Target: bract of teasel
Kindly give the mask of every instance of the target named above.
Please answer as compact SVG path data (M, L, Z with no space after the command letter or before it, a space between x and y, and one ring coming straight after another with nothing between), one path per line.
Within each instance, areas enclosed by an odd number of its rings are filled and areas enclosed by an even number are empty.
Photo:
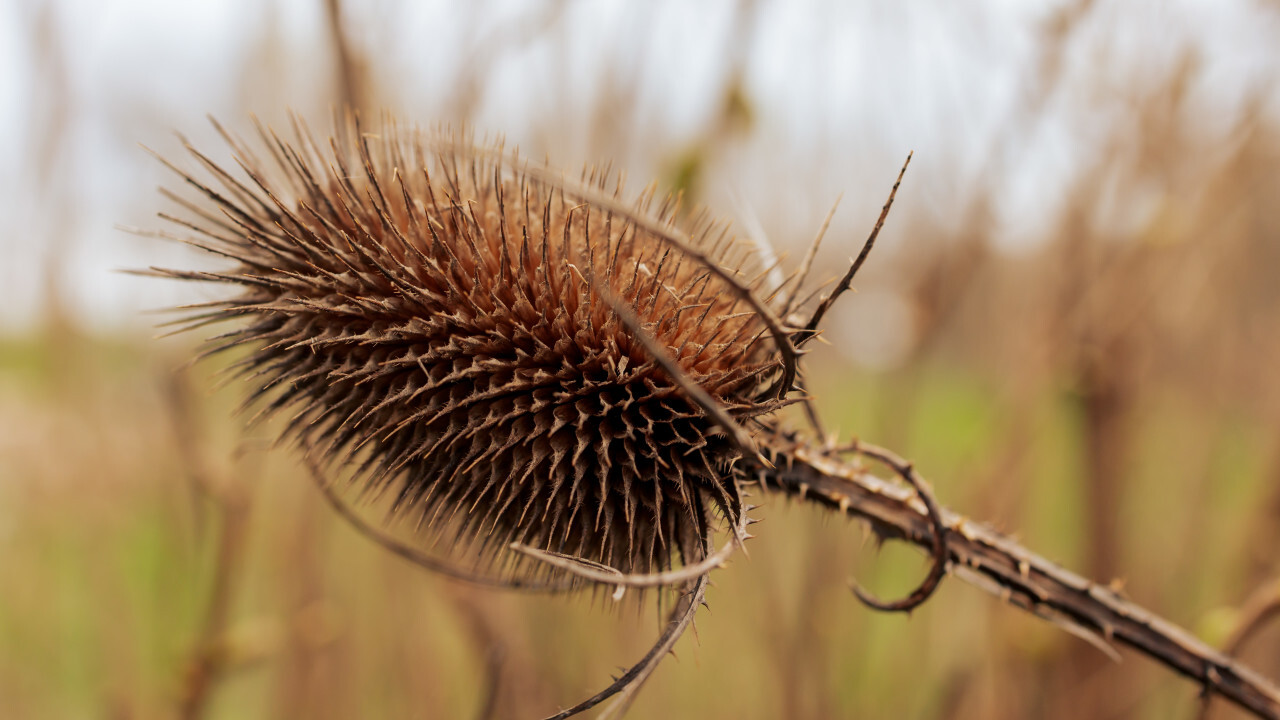
M525 584L538 580L584 586L578 575L510 547L514 544L628 574L651 573L704 560L717 514L736 529L744 513L734 465L742 446L637 337L646 334L734 423L748 423L782 406L794 376L794 358L779 357L779 327L753 293L769 272L727 226L702 216L680 217L675 199L656 200L651 188L629 203L603 173L587 172L576 182L467 136L403 129L388 120L370 133L349 117L339 121L330 143L322 144L297 120L288 140L258 124L258 140L246 144L223 130L238 167L223 167L189 147L200 173L177 170L195 192L192 200L173 195L184 213L166 217L185 228L187 241L234 263L222 273L152 269L162 276L235 285L239 295L192 309L187 327L234 319L241 324L211 340L206 355L238 347L248 352L231 370L247 382L255 419L277 418L282 437L301 446L326 474L347 478L342 497L379 502L392 518L417 528L422 543L492 578Z
M209 353L237 347L248 355L235 368L250 384L260 417L281 416L282 436L301 445L317 474L346 469L353 492L384 498L396 519L414 522L451 554L472 556L494 585L532 587L541 573L578 588L583 578L618 587L679 586L670 617L652 650L603 691L552 717L567 718L614 696L620 712L689 625L719 559L711 550L714 513L726 515L740 543L748 517L739 483L749 475L770 488L867 521L879 537L904 540L932 552L932 569L916 590L901 600L882 602L853 586L858 599L877 609L907 612L928 600L947 571L1107 649L1112 641L1134 648L1262 717L1276 716L1280 693L1265 677L1130 601L940 507L910 461L862 442L814 441L778 426L769 415L790 401L805 402L814 434L826 438L811 403L795 394L799 352L870 253L907 168L905 163L859 256L805 322L786 329L778 315L791 319L814 253L806 254L793 289L760 291L768 267L746 282L729 252L728 234L706 224L676 222L671 204L624 204L594 176L575 186L554 173L466 143L393 130L370 137L348 121L325 151L301 128L289 143L261 130L266 163L228 135L241 168L229 173L193 150L209 181L183 175L204 199L183 201L188 241L236 263L224 273L153 269L151 275L238 285L240 296L191 308L187 328L243 317L248 323L214 339ZM902 478L898 487L838 458L843 451L878 461ZM394 541L383 544L423 563L419 549ZM349 510L326 479L326 496ZM680 562L680 570L643 574Z

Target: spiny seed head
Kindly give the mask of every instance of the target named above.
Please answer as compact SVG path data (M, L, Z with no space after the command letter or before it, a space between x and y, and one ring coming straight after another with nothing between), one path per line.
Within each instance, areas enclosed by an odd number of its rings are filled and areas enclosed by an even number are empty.
M575 186L491 147L392 126L370 135L347 119L324 150L298 125L290 142L261 127L257 151L225 133L240 168L231 172L192 149L209 182L181 173L200 197L180 202L187 241L235 263L222 273L154 270L163 276L235 285L240 294L200 306L191 326L226 319L242 324L212 340L209 353L240 347L246 354L234 367L247 380L260 416L284 416L283 434L334 469L349 469L353 486L373 496L389 495L394 516L409 519L441 546L514 576L530 573L530 562L506 549L511 542L584 558L627 572L651 572L691 558L718 514L736 523L743 510L732 474L739 450L623 324L613 303L622 303L694 383L743 423L779 407L775 385L783 368L760 318L706 261L687 254L665 236L675 233L723 268L763 275L748 247L734 240L727 226L701 218L679 222L675 200L654 201L652 189L630 204L621 202L621 186L592 171Z

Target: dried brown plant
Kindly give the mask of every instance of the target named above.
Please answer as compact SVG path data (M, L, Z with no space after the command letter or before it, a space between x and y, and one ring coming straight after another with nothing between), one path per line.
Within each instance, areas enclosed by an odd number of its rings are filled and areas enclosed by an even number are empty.
M185 241L235 263L223 272L151 269L151 275L235 285L240 295L188 308L181 330L234 319L244 323L212 340L206 355L237 348L245 352L234 373L247 379L258 418L284 415L281 435L299 446L328 500L363 532L400 555L453 577L492 586L547 591L673 587L679 591L670 618L653 650L602 692L552 717L569 717L616 695L619 713L691 622L713 571L749 537L749 488L780 492L864 520L881 539L903 539L929 551L934 564L919 588L901 601L879 602L855 587L859 599L879 609L907 611L923 603L949 572L1111 651L1111 642L1133 647L1263 718L1280 716L1280 692L1269 681L1107 588L1068 572L980 525L939 507L913 465L889 451L856 441L842 445L826 437L803 386L802 351L865 260L892 204L892 192L863 250L833 291L819 301L806 283L809 263L784 280L722 224L647 190L631 201L610 174L590 171L577 180L470 139L399 129L389 120L373 134L348 117L325 149L299 121L289 141L260 126L258 149L224 131L240 170L228 171L192 148L209 181L173 167L200 196L194 202L168 193L186 212L165 218L186 229ZM402 540L350 509L350 496L389 499L392 519L415 525L414 540ZM779 411L792 403L803 406L811 431L789 429ZM902 483L881 480L863 467L864 458L886 466ZM713 543L718 529L729 537L718 550ZM346 470L347 487L328 479Z

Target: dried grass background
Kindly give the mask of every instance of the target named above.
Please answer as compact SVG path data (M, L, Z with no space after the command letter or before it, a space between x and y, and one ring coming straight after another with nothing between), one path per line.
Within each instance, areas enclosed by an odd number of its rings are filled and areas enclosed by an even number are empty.
M134 141L170 150L169 128L208 139L205 111L234 122L252 110L275 122L291 106L319 123L344 100L425 121L472 121L564 166L610 158L639 186L653 176L758 226L795 259L839 191L846 194L818 267L841 267L865 232L906 149L918 152L880 247L834 319L831 343L810 357L814 388L829 423L911 457L950 507L1020 536L1027 545L1096 579L1122 578L1128 595L1218 644L1227 640L1245 603L1280 577L1280 204L1280 123L1274 62L1250 60L1258 36L1280 38L1280 7L1243 1L1212 12L1196 5L1072 3L1013 22L994 10L967 15L927 1L879 11L869 4L747 2L699 11L621 9L621 22L597 30L582 3L473 3L471 11L435 14L395 2L337 4L310 4L299 27L294 6L271 6L242 18L219 70L162 64L199 21L186 23L129 78L99 78L84 69L93 52L68 29L96 19L77 4L12 5L0 11L3 34L29 74L5 92L13 167L0 177L10 224L1 239L6 329L0 351L0 706L9 717L474 717L491 698L494 717L534 717L580 699L641 652L658 624L655 611L608 612L599 601L516 597L478 591L424 575L358 537L327 508L292 456L269 448L270 429L247 436L231 416L237 388L212 390L213 365L174 378L194 339L153 342L135 307L198 299L107 275L106 267L190 263L185 251L109 232L111 221L153 227L155 173ZM1133 657L1117 667L1079 641L954 583L909 618L869 613L847 593L850 573L885 596L914 584L924 567L915 553L864 546L858 527L780 503L766 510L750 555L717 575L707 612L635 703L633 717L944 718L1191 717L1195 687ZM1028 64L996 91L961 73L924 99L911 79L961 61L929 54L930 33L968 33L979 39L940 45L982 57L982 40L1014 27ZM1267 627L1249 641L1244 656L1272 678L1280 674L1280 628ZM805 15L831 17L821 53L793 58L776 47L816 23ZM598 60L574 55L576 36L596 31L619 50ZM660 74L685 68L706 79L697 98ZM394 28L423 26L411 48L392 42ZM971 105L989 123L927 110ZM463 58L433 74L434 51ZM1212 40L1233 28L1243 33L1235 45Z

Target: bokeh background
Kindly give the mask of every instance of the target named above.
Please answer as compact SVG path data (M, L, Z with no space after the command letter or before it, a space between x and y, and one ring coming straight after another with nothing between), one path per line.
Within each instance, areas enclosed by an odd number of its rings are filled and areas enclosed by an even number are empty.
M880 243L811 363L814 392L828 424L912 457L948 506L1018 536L1038 552L1100 580L1121 579L1130 597L1219 644L1280 585L1280 4L1263 0L1094 2L908 1L543 2L10 0L0 4L0 506L0 715L16 718L451 718L544 716L593 692L641 654L659 626L655 607L494 595L432 578L372 546L326 508L290 451L233 414L241 388L216 386L217 361L186 369L199 337L152 338L164 307L212 298L215 291L121 274L119 268L207 265L194 251L120 228L160 229L158 185L179 185L139 144L177 158L183 137L225 159L206 114L247 132L250 112L279 127L292 109L318 127L344 102L425 125L466 123L567 168L612 160L640 188L650 177L712 207L796 262L835 200L842 199L816 267L834 277L866 235L908 150L916 154ZM1196 687L1137 656L1116 665L1083 643L953 581L909 618L868 612L846 590L852 574L884 596L911 588L925 570L919 554L892 546L877 550L854 524L778 500L769 503L748 558L717 574L707 611L639 697L633 718L1173 718L1196 713ZM1280 676L1280 629L1269 627L1250 638L1243 656L1272 677Z

